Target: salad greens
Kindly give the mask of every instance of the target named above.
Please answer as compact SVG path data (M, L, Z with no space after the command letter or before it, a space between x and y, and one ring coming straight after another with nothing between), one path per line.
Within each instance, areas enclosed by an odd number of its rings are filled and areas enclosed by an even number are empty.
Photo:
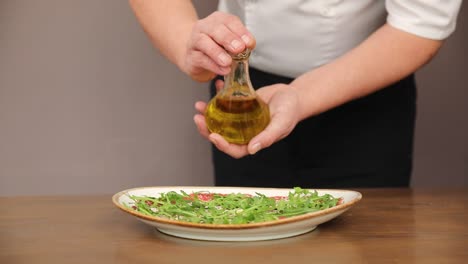
M179 193L172 191L165 193L161 193L159 197L137 196L129 195L133 203L125 205L145 215L161 217L168 219L195 223L212 224L242 224L255 223L275 220L299 215L317 211L333 207L340 203L340 198L336 198L329 194L318 195L317 191L310 191L296 186L287 196L281 197L268 197L264 194L258 193L251 195L238 193L224 194L205 192L199 192L188 194L183 191Z

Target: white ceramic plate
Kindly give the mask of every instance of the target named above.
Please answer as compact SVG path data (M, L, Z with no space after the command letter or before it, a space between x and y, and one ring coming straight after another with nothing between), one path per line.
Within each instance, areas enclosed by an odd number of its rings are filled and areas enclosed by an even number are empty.
M155 227L161 232L170 235L185 238L201 240L222 241L255 241L276 239L290 237L306 233L315 229L318 225L328 221L338 216L356 204L362 197L361 193L355 191L345 190L323 189L317 189L318 194L321 195L328 193L337 198L341 197L344 201L335 207L315 212L297 216L268 222L248 224L219 225L215 224L200 224L183 222L145 215L126 207L125 204L132 204L132 200L127 196L129 195L158 197L160 193L165 193L171 191L180 192L181 189L187 193L203 191L225 194L234 193L242 193L255 195L256 192L264 194L267 196L285 196L293 189L265 188L221 187L200 187L174 186L172 187L148 187L136 188L122 191L114 195L112 199L114 204L122 210L136 217L145 223Z

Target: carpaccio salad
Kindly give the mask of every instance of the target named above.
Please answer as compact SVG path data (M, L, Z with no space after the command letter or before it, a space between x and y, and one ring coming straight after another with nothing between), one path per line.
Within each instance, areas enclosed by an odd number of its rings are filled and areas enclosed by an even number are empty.
M133 202L125 206L146 215L159 217L174 220L194 223L209 224L245 224L271 221L318 211L333 207L343 202L341 198L336 198L329 194L319 195L317 191L310 191L296 186L287 196L277 196L269 197L258 192L254 195L238 193L225 194L206 192L197 192L188 194L181 190L180 193L173 191L165 193L161 193L159 197L138 196L128 195Z

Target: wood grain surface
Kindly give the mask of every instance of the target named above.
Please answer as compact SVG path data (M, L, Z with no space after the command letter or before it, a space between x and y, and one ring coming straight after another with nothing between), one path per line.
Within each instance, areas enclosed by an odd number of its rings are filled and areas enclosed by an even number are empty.
M364 198L356 206L330 222L321 225L314 231L297 237L261 242L213 242L189 240L167 236L114 207L111 201L111 195L91 196L11 197L0 197L0 264L17 263L218 263L280 263L284 264L307 263L468 263L468 257L468 189L361 189Z

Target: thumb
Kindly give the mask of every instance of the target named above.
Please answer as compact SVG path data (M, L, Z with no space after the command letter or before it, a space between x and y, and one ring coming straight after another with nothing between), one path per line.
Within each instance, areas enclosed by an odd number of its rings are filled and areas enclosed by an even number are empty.
M270 146L274 143L285 137L289 134L292 129L287 119L283 119L278 117L279 118L273 118L268 126L260 133L252 139L249 143L247 147L248 152L252 155L256 153L262 149Z

